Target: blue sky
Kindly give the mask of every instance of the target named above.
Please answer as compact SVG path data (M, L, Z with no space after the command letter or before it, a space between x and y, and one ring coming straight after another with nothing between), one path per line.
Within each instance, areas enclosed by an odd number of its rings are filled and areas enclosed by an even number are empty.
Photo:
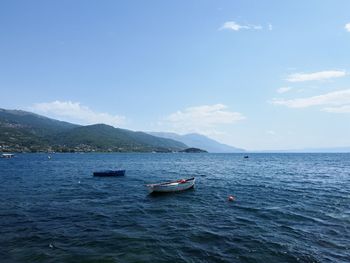
M179 133L200 132L225 143L252 150L350 146L350 1L244 1L130 1L1 1L0 6L0 87L2 108L31 110L44 115L64 120L85 124L104 122L118 127L147 131L173 131Z

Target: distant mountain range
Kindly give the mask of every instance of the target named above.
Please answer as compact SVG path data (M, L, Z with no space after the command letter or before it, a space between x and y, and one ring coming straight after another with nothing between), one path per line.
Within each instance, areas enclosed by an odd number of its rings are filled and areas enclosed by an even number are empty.
M188 148L185 144L171 139L161 138L142 132L136 132L124 129L115 128L104 124L99 124L83 126L56 120L32 113L20 110L10 110L0 109L0 151L28 152L45 151L68 152L82 151L83 152L97 151L110 152L166 152L179 151Z
M180 135L175 133L155 132L137 132L125 129L116 128L103 124L99 124L83 126L53 119L29 112L20 110L8 110L0 108L0 152L31 152L44 151L67 152L176 152L183 151L189 147L201 149L213 153L238 153L245 152L245 150L220 143L203 135L195 134ZM313 153L322 152L350 152L350 147L335 147L331 148L310 148L290 150L275 150L257 151L260 152L290 153L297 152Z
M198 134L194 133L184 135L180 135L175 133L159 132L149 132L149 134L160 137L170 139L172 139L183 143L190 147L193 147L202 149L212 153L236 153L243 152L246 150L239 148L238 148L224 144L218 142L214 140L203 135Z

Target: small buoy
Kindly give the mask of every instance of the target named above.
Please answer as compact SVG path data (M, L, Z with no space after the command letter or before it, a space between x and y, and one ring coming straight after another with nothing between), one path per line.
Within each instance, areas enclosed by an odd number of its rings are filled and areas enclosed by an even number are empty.
M49 246L50 248L54 248L54 245L50 243Z
M51 156L48 156L48 159L51 159Z
M234 201L235 200L234 196L230 195L228 198L228 201Z
M79 184L82 182L78 181L78 185Z

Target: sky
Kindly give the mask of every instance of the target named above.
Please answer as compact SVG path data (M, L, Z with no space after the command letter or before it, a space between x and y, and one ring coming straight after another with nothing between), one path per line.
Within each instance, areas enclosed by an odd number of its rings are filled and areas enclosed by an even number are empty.
M350 0L271 1L231 0L116 1L64 1L29 1L5 0L0 2L0 108L26 110L58 119L81 124L104 123L123 128L145 131L165 131L183 134L197 132L228 144L250 150L265 150L340 147L350 146Z

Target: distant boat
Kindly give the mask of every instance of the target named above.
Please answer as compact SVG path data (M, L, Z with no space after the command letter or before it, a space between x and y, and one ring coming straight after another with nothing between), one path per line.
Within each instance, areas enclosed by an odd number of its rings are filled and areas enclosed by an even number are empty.
M157 192L161 193L172 192L183 191L194 187L195 182L195 178L191 178L187 179L182 179L180 180L167 182L155 184L149 184L145 186L147 186L150 193Z
M125 170L105 170L103 171L99 171L93 172L93 176L105 177L116 176L124 176L125 174Z
M12 158L16 155L12 154L5 154L5 153L1 155L1 158Z
M245 155L244 158L247 159L250 157L247 155Z

